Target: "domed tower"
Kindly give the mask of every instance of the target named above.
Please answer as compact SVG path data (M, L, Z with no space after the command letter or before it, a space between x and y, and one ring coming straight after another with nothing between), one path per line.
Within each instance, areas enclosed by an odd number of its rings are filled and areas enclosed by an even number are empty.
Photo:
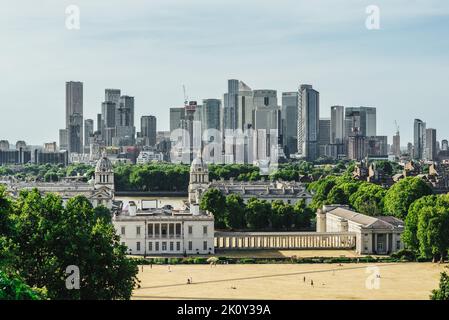
M192 161L190 169L189 195L189 201L191 204L195 203L199 203L201 195L204 191L206 191L209 185L209 176L207 164L204 163L201 156L197 157Z
M114 176L112 164L110 160L109 160L104 153L98 161L95 170L95 174L93 184L94 189L91 196L91 202L94 207L102 205L112 210L112 206L114 197Z
M103 153L102 157L98 160L95 171L95 181L94 185L95 189L98 189L102 187L106 187L112 190L113 192L114 188L114 176L113 167L111 161L107 158L105 154Z

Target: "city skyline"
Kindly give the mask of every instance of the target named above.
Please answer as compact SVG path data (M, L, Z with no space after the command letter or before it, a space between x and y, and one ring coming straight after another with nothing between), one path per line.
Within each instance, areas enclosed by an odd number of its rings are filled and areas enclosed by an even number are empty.
M0 22L0 33L6 44L0 69L9 79L0 89L3 98L2 119L0 137L10 141L25 140L29 145L58 140L58 131L64 124L64 83L71 80L84 82L84 119L95 119L102 102L105 88L119 88L136 99L136 119L149 114L158 117L159 130L169 130L169 108L183 105L182 84L186 86L190 100L222 98L227 89L226 79L242 79L253 89L275 89L280 102L282 92L296 91L300 84L309 83L320 92L321 117L330 117L330 106L341 105L346 107L373 106L378 110L378 134L392 137L396 131L394 120L399 122L402 146L413 141L413 122L416 117L422 119L431 127L437 129L438 141L449 137L449 130L440 114L449 97L444 85L449 81L449 66L447 59L449 44L444 32L448 26L449 4L443 1L395 2L379 1L381 30L367 30L365 25L367 1L317 1L313 4L303 1L286 1L278 5L264 1L240 3L246 13L233 15L231 20L240 33L230 34L226 14L232 12L225 2L217 3L212 10L205 1L194 1L186 5L179 1L142 3L137 1L123 6L113 0L107 8L85 1L79 1L81 30L67 30L64 24L67 1L47 1L37 10L35 3L19 8L17 4L0 5L9 20Z

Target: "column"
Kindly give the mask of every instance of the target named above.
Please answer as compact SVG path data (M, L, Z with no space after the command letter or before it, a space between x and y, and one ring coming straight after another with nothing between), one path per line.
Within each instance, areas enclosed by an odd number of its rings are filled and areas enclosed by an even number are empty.
M389 241L389 234L387 233L385 234L386 238L386 252L388 255L389 251L389 244L390 246Z

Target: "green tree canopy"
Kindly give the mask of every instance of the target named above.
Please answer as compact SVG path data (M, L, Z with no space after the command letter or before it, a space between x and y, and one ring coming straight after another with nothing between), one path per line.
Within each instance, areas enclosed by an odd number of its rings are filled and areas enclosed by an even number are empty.
M416 200L424 196L432 194L432 190L423 180L418 177L408 177L401 180L395 184L387 191L384 202L385 207L385 211L393 215L398 218L403 220L406 218L410 205Z

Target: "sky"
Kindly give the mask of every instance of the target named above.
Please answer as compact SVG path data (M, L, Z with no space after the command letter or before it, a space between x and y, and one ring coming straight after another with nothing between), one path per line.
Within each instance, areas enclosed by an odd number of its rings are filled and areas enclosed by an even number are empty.
M135 122L139 131L140 115L156 115L159 130L169 130L169 107L182 106L184 98L182 86L185 85L190 101L221 97L227 89L227 79L241 79L253 89L276 89L281 104L281 91L295 91L302 84L312 84L320 93L320 112L322 117L329 117L331 105L377 107L377 135L388 135L390 143L398 121L403 146L413 139L413 118L420 118L437 131L437 140L449 138L449 1L444 0L211 0L0 0L0 138L14 143L19 139L35 146L58 139L58 130L65 127L65 81L80 81L84 82L84 118L96 119L96 114L100 112L105 88L120 88L123 94L135 97ZM66 7L76 5L80 11L80 30L66 28ZM365 24L369 4L379 7L380 30L368 30Z

